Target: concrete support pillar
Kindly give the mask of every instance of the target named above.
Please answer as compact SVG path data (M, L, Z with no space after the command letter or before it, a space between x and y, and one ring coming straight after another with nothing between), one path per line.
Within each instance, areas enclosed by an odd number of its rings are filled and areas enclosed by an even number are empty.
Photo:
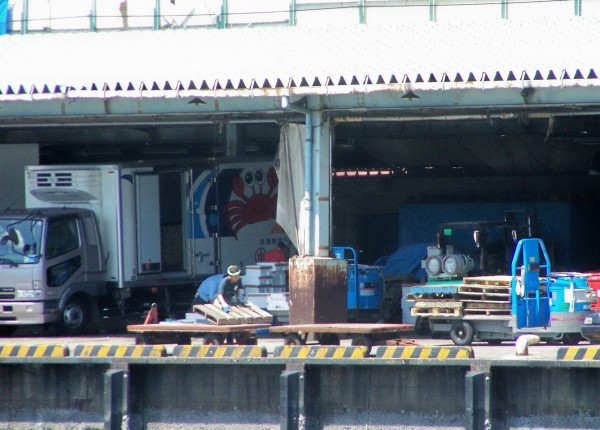
M313 221L312 225L314 233L314 255L318 257L329 257L331 244L330 240L331 208L331 173L332 126L327 113L322 111L313 111L311 115L313 115L312 122L314 124L313 163Z
M491 429L490 403L490 389L491 375L490 371L469 371L465 377L465 402L466 430L487 430Z
M129 390L129 385L128 370L112 369L105 373L104 380L104 430L129 430L128 420L129 410L128 404L129 400L128 396Z
M305 372L303 368L300 369L288 368L281 374L280 383L280 430L300 430L305 428L306 417L305 414Z

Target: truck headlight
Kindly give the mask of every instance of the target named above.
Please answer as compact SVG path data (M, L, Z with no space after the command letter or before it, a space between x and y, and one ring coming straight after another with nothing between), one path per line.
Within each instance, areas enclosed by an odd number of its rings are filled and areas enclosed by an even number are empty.
M36 299L41 298L42 293L41 290L24 289L20 289L16 291L16 298L19 299Z
M586 316L584 320L583 324L587 325L591 325L592 323L592 317L590 316Z

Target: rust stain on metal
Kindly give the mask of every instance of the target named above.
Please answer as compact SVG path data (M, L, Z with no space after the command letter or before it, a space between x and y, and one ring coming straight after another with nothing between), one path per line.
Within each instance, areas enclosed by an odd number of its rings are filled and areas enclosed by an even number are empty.
M345 261L336 259L320 257L295 257L290 260L290 317L288 321L292 324L347 322L346 294L347 274Z

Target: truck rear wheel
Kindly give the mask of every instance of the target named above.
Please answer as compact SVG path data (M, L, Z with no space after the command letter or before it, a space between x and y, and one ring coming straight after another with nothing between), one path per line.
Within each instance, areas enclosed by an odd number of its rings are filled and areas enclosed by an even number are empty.
M76 297L69 299L61 314L61 319L59 323L59 329L62 333L70 335L78 335L84 332L89 320L89 306L83 299Z
M451 339L455 345L460 346L466 346L471 344L474 338L474 330L473 326L469 323L465 321L458 321L453 324L451 329L450 334Z

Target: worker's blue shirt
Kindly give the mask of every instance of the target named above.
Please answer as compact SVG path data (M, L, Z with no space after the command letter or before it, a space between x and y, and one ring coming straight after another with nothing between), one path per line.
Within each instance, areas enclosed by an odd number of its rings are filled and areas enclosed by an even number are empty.
M197 291L196 295L206 302L211 302L216 299L220 281L226 275L222 274L215 274L205 279L200 285Z

